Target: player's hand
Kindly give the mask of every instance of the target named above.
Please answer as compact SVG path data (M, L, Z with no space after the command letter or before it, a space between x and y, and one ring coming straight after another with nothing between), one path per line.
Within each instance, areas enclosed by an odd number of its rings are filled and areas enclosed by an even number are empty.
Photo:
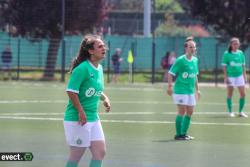
M104 108L105 106L105 111L108 112L109 112L111 108L110 101L107 97L103 102Z
M248 83L247 77L244 75L243 75L245 83Z
M228 77L226 77L224 78L224 82L227 86L229 84L229 80Z
M170 97L171 95L172 97L173 91L172 87L168 87L167 93Z
M87 123L86 116L84 112L85 111L79 111L78 116L79 116L79 120L78 123L82 126Z
M196 93L196 98L198 101L201 97L201 92L198 90Z

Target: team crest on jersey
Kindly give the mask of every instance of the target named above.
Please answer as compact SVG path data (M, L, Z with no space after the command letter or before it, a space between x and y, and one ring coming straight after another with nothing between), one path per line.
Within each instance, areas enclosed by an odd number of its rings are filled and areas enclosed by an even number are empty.
M76 141L76 142L77 145L81 145L82 143L82 141L79 137Z
M92 72L90 75L91 78L94 78L94 74Z
M179 99L179 103L183 103L183 99Z

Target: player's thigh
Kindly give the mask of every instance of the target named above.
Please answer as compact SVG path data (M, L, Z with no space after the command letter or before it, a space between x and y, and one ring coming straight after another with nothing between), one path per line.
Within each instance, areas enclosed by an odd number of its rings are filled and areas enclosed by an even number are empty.
M90 139L90 123L87 122L86 124L82 126L76 121L64 121L64 129L65 133L66 141L69 146L80 147L89 147L90 145L91 140Z

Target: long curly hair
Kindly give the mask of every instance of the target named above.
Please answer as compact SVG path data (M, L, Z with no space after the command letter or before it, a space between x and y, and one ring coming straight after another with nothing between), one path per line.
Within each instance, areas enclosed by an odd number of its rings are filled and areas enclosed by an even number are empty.
M94 49L94 45L97 40L100 39L101 39L101 37L96 35L92 35L88 34L90 35L86 35L81 42L79 50L76 57L73 60L71 64L70 72L71 74L74 68L75 68L84 61L89 60L91 56L91 54L89 52L90 49Z

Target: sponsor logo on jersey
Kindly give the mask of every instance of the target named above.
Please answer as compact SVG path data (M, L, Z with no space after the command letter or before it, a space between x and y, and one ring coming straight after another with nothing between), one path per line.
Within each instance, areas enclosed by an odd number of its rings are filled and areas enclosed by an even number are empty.
M90 88L86 90L85 95L87 97L97 96L101 96L102 92L103 91L97 91L92 87L90 87Z
M184 79L189 78L195 78L196 76L196 74L194 73L189 74L186 72L185 71L182 75L182 76Z
M242 63L237 63L233 61L231 63L230 61L230 66L237 67L242 66Z

